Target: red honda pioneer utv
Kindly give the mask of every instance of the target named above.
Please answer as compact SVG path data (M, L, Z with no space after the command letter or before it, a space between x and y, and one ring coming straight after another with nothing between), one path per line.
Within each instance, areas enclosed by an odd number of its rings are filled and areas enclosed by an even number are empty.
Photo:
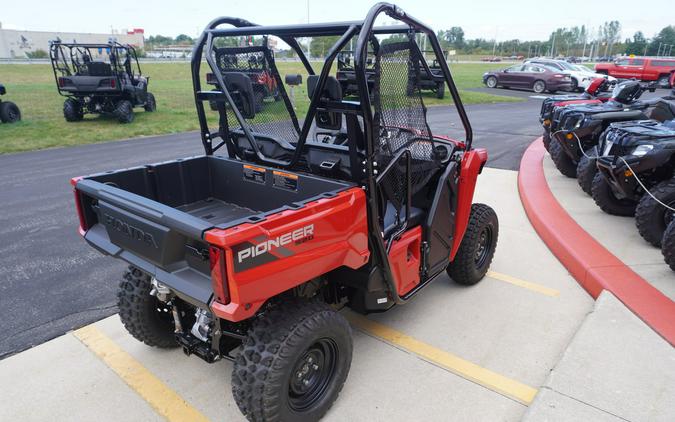
M272 61L260 54L264 52L266 54L273 55L273 50L266 45L262 46L249 45L251 46L231 47L214 47L215 62L219 71L223 74L240 73L247 75L252 84L254 95L254 100L256 112L260 112L263 107L265 99L271 98L275 101L280 101L281 97L277 82L273 75L269 66ZM214 74L209 72L206 76L207 83L211 85L217 85L217 80ZM265 38L265 44L268 38Z
M466 132L464 142L432 134L417 82L425 64L415 39L416 33L426 33L438 58L443 56L433 30L393 5L381 2L371 9L364 21L263 27L232 17L211 21L196 44L191 63L197 113L205 155L72 179L82 235L95 249L130 263L118 293L120 318L131 335L153 347L178 347L209 362L233 360L232 395L243 414L252 421L274 420L295 421L318 420L336 399L349 372L352 354L351 327L337 309L346 306L360 313L382 312L408 302L429 283L446 273L457 283L470 286L482 280L491 262L498 238L498 218L490 206L472 203L476 180L488 157L484 149L473 149L471 127L446 62L438 60L454 104ZM295 51L308 75L309 109L302 120L296 116L270 51L262 47L258 60L267 60L283 101L265 103L257 113L251 79L245 72L219 72L214 48L227 39L245 36L277 37ZM356 42L355 70L359 88L358 100L343 100L339 83L330 73L336 56L353 38ZM317 74L295 39L321 36L338 37ZM315 142L311 133L328 129L345 135L346 144ZM217 80L217 91L202 90L202 58ZM375 52L373 93L367 86L367 49ZM217 128L210 128L206 113L215 113L203 103L216 102ZM401 25L374 26L376 17L386 14ZM394 35L396 42L379 43Z
M113 115L121 123L131 123L134 119L134 107L142 107L148 112L156 111L156 101L154 95L148 91L149 78L142 75L134 46L120 44L112 41L106 44L64 43L58 40L50 42L50 58L59 94L66 97L63 107L65 121L73 122L82 120L85 113Z

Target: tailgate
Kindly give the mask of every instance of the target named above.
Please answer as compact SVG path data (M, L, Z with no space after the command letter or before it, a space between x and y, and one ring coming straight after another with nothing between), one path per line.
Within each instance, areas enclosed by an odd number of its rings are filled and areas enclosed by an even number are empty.
M212 227L208 222L173 208L104 183L86 179L81 179L75 183L78 204L85 217L84 237L89 244L104 253L124 260L148 273L170 287L185 300L207 308L212 292L208 253L208 246L202 239L203 232Z

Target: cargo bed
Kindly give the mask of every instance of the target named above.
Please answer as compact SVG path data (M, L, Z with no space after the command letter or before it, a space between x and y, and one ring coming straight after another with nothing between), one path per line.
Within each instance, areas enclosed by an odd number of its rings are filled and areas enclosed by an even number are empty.
M212 228L225 229L246 223L257 223L265 220L267 216L289 209L300 209L307 203L322 198L332 197L354 185L310 175L282 171L216 156L201 156L97 174L74 180L78 206L82 209L84 238L93 246L104 253L121 258L154 276L161 274L161 279L176 290L186 294L185 300L203 305L208 304L212 291L208 258L208 245L203 239L204 233Z

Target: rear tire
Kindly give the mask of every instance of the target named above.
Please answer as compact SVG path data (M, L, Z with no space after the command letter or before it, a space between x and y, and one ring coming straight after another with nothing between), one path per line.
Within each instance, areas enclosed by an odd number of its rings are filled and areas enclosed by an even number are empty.
M534 92L538 94L543 93L546 89L546 85L544 81L538 80L534 82L532 88Z
M256 113L260 113L263 109L264 105L264 100L265 96L263 92L259 90L258 90L254 92L255 110Z
M253 322L246 339L241 346L232 371L232 393L241 412L251 421L315 421L320 419L332 405L341 391L350 369L353 347L350 326L344 317L322 302L314 301L290 300L275 306Z
M473 285L479 282L485 275L488 270L494 256L498 239L499 226L498 217L492 208L484 204L477 203L472 205L468 225L455 258L450 264L447 269L448 276L460 285Z
M667 209L653 199L650 195L645 193L638 203L635 214L636 220L636 225L640 234L646 241L655 246L660 247L662 238L665 231L668 226L673 220L673 212ZM666 205L675 208L675 178L659 183L650 191L653 195Z
M120 283L117 295L120 319L128 332L136 339L150 346L161 348L173 348L178 346L174 336L174 328L170 312L160 312L157 308L164 309L165 305L155 297L150 295L151 287L151 277L137 268L129 266Z
M662 238L662 252L665 261L668 266L675 272L675 221L671 221Z
M589 195L591 195L592 186L595 175L598 172L596 162L596 148L591 148L584 153L586 154L582 156L577 166L576 174L578 183L582 190ZM593 157L595 158L589 158L588 156Z
M0 120L4 123L13 123L17 122L21 120L21 114L20 110L16 104L12 102L6 101L2 101L4 102L0 102Z
M600 208L605 212L612 215L625 216L632 216L635 214L636 202L629 199L618 199L615 195L610 185L606 180L602 173L598 172L594 177L591 190L593 199Z
M156 100L153 94L149 92L147 94L146 103L144 106L145 111L148 112L152 112L156 111Z
M82 106L81 102L72 98L69 98L65 100L63 107L63 113L65 120L69 122L73 122L82 120L84 115Z
M117 118L119 122L125 124L133 122L134 118L133 106L131 102L127 100L122 100L117 103L114 112L115 117Z
M445 88L445 83L439 83L437 86L436 94L436 98L438 99L442 99L444 98Z
M558 140L552 140L550 144L549 151L552 160L560 172L567 177L572 178L576 178L577 176L576 169L577 171L577 164L569 157L560 144Z

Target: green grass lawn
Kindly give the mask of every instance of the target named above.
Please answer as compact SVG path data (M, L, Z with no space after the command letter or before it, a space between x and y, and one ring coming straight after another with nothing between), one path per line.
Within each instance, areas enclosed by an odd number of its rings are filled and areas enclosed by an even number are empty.
M107 116L87 115L82 122L69 123L64 120L62 113L63 98L57 93L53 74L50 65L0 65L0 82L6 86L8 93L1 99L16 102L22 112L22 122L12 125L0 124L0 153L6 153L99 142L127 138L197 130L198 126L188 63L159 63L142 65L143 72L150 77L149 90L154 93L157 100L157 112L148 114L138 108L133 123L125 125L118 123L115 118ZM482 86L481 76L483 72L499 66L489 64L452 64L451 69L464 103L469 104L520 101L516 98L493 95L465 90ZM305 115L308 104L305 84L297 88L295 94L299 118ZM290 73L304 73L300 63L290 62L279 62L278 67L283 76ZM446 89L446 100L437 100L432 92L424 95L426 105L451 104Z

